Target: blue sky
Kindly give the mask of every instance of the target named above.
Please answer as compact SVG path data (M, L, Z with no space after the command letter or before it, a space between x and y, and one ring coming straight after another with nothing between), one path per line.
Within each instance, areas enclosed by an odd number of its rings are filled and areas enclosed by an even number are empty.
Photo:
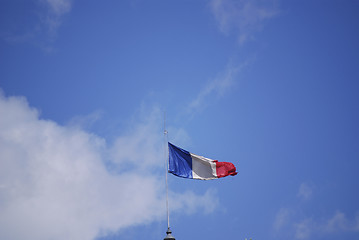
M1 0L0 8L0 239L48 239L105 240L146 238L155 240L164 238L167 225L165 207L163 116L165 111L169 141L193 153L236 164L238 176L209 181L186 180L169 175L171 226L176 239L321 239L359 239L359 233L359 67L359 1L256 1L237 0L161 1L127 0L123 1L36 0Z

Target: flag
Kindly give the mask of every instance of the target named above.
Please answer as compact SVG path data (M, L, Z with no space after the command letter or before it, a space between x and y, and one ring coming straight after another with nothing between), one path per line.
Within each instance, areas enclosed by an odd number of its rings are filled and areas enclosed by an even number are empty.
M237 174L234 164L227 162L220 162L201 156L191 153L172 144L168 142L169 152L169 172L177 176L185 178L205 180L215 179L231 175L233 176Z

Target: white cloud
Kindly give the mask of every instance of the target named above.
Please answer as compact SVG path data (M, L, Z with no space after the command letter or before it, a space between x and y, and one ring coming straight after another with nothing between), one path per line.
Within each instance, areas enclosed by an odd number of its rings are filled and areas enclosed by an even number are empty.
M155 117L147 119L141 124L135 123L134 131L118 138L114 145L109 146L103 138L73 127L61 126L52 121L40 119L37 109L29 107L25 98L17 97L5 97L0 92L0 239L58 240L63 239L89 240L94 238L101 232L117 231L126 227L158 220L164 220L165 214L163 160L163 154L159 154L162 144L154 127L151 131ZM189 214L199 209L210 212L216 207L216 197L212 191L208 191L203 195L185 193L188 198L176 192L171 204L174 210L189 209ZM146 165L153 165L154 171L147 171L139 165L139 160ZM131 162L131 168L125 168L126 161ZM109 171L110 167L115 167L117 171ZM208 200L215 198L214 202ZM110 157L116 157L115 161Z
M260 30L263 26L265 20L269 19L277 15L279 11L277 9L276 5L276 1L247 0L246 0L212 0L210 6L219 26L219 28L224 34L229 34L233 31L238 34L238 38L240 45L247 41L254 39L254 33Z
M131 123L132 127L124 135L117 138L111 150L111 157L116 164L122 168L129 167L133 167L147 169L152 167L156 168L164 166L164 145L162 124L163 120L161 119L162 115L159 109L155 108L149 115L142 117L146 120L135 123Z
M219 203L218 199L212 196L216 196L216 191L212 189L208 189L205 194L201 197L198 196L192 192L187 191L186 193L182 194L171 192L169 198L170 198L171 206L172 209L183 209L183 211L187 214L192 214L196 212L198 208L202 208L203 212L206 214L213 212Z

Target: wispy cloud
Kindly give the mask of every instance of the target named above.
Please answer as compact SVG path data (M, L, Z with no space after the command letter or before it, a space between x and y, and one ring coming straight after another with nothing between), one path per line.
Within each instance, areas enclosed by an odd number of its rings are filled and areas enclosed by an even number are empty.
M119 136L114 144L107 143L105 139L75 127L62 126L53 121L40 119L38 111L30 107L24 97L6 97L0 92L0 239L22 239L39 240L52 239L56 240L69 239L87 240L95 238L100 232L104 233L121 229L138 224L147 223L165 218L163 152L160 148L162 141L157 136L163 134L150 128L158 129L155 122L160 123L153 114L148 118L134 123L133 131L129 131L123 136ZM203 194L185 193L189 198L183 197L182 193L171 193L172 199L171 203L172 211L190 209L189 215L198 210L210 212L216 207L215 202L209 200L217 198L211 190ZM142 164L154 165L150 172L139 166ZM125 167L127 161L132 168Z
M58 27L61 25L62 21L62 17L66 14L70 12L72 5L72 0L40 0L40 3L44 6L45 10L42 14L42 20L43 22L47 28L50 34L56 34Z
M13 44L25 43L29 43L35 46L41 48L45 52L49 53L54 52L53 43L57 36L59 28L62 25L65 15L70 13L72 8L73 0L31 0L37 4L33 4L34 8L30 10L22 22L17 23L18 26L15 29L0 33L0 36L6 41Z
M246 41L254 39L254 33L260 31L264 25L265 21L275 16L279 13L277 6L276 1L247 0L212 0L210 4L213 13L217 21L219 28L223 33L228 34L233 32L238 36L238 40L241 45Z
M356 215L355 219L350 220L344 213L340 211L336 211L333 215L326 218L319 216L302 216L298 209L291 208L282 208L277 212L273 226L274 230L276 231L277 235L281 235L290 236L290 238L295 239L301 240L306 239L311 239L315 236L324 236L329 235L333 233L359 232L359 214Z
M274 17L279 12L275 6L274 1L271 5L264 1L259 1L241 0L237 1L231 0L210 0L210 7L218 23L220 29L223 33L228 34L233 31L238 35L239 41L241 44L253 37L254 32L260 30L265 20ZM192 115L204 109L208 104L210 98L217 98L223 96L236 82L238 78L238 74L243 68L248 66L253 61L255 57L251 57L239 64L234 64L232 60L223 72L213 79L207 82L204 86L187 106L187 114Z
M209 98L210 99L221 97L235 84L237 80L238 74L242 69L248 65L250 61L249 60L237 65L230 64L223 73L220 74L212 80L207 82L205 86L201 89L200 89L198 93L189 104L187 108L187 113L191 115L200 111L207 107Z
M313 229L313 223L311 219L305 219L299 222L294 224L295 232L295 239L308 239L310 236Z
M291 210L287 208L281 208L276 215L273 226L276 231L280 230L283 227L289 222L289 219L291 214Z
M355 220L349 220L344 213L340 211L336 211L336 213L324 223L321 227L324 231L329 233L333 232L344 231L348 231L359 232L359 214L357 214Z
M357 214L355 219L351 220L341 211L336 211L333 215L327 218L321 219L307 218L300 220L293 224L295 231L295 239L311 239L313 235L319 235L323 236L335 233L355 232L359 232L359 214Z
M311 186L306 183L302 183L299 188L297 195L300 198L304 200L309 200L311 197L313 191Z
M357 213L354 219L350 219L345 213L337 209L333 215L321 216L311 214L307 216L302 210L302 204L310 204L310 200L313 192L313 187L306 183L302 183L299 187L297 197L300 199L306 201L300 201L298 205L290 207L284 207L279 209L275 216L273 227L278 236L286 236L286 238L296 239L300 240L307 239L311 239L318 236L324 237L333 233L359 233L359 213Z
M89 129L89 128L101 119L104 113L102 111L98 110L86 115L83 116L79 115L72 118L68 121L67 125L74 127L81 128Z

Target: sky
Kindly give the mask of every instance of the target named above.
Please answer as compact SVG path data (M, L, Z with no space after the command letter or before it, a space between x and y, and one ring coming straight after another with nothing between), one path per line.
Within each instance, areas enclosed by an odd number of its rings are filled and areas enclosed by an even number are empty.
M221 161L232 162L237 167L238 175L207 181L184 179L168 174L170 225L175 239L251 239L256 240L359 239L359 1L353 0L288 0L199 0L195 1L157 0L90 1L68 0L0 0L0 239L59 240L126 240L144 238L151 240L164 239L167 228L165 192L166 157L164 131L164 119L170 142L193 153Z

